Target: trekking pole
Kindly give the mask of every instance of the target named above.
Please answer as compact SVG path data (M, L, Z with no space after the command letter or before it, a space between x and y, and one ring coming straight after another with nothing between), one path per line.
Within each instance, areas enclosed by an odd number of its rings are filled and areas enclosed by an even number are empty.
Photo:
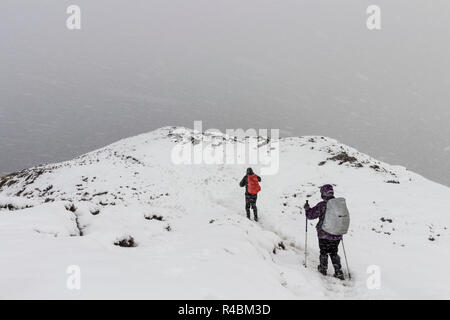
M306 269L307 267L307 240L308 224L308 220L306 214L306 209L305 211L305 256L304 265ZM308 203L308 199L306 202Z
M351 279L351 277L350 270L349 270L347 258L345 249L343 237L342 240L342 245L345 259L346 265L346 266L348 273L349 279Z

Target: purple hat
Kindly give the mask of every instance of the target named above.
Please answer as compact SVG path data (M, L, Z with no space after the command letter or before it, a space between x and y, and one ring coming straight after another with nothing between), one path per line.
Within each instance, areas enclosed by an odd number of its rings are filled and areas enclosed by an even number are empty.
M320 189L322 199L328 199L334 196L334 193L333 186L329 184L325 184L327 185L323 185Z

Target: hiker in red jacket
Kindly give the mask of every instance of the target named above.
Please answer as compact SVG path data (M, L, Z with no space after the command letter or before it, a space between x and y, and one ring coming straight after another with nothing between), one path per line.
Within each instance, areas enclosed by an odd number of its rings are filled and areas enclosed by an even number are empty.
M250 219L250 206L253 210L254 215L254 219L257 223L258 219L256 203L257 199L257 194L261 189L259 183L261 180L261 178L253 172L252 168L247 168L247 173L240 182L240 187L244 187L244 185L246 189L245 196L246 203L245 207L248 219Z

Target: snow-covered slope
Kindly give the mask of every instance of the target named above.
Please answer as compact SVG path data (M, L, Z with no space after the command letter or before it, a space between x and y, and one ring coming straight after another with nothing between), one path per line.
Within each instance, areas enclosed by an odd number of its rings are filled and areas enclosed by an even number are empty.
M403 168L379 162L331 139L323 137L284 138L280 140L280 169L277 175L263 176L258 204L261 223L246 220L243 190L237 185L245 173L246 165L175 165L171 160L171 151L176 143L211 143L211 134L194 132L185 128L166 127L149 133L123 140L70 161L32 168L0 178L0 298L187 298L200 299L233 298L313 299L318 298L450 298L450 257L448 253L450 248L450 189L426 179ZM337 195L346 197L351 213L351 230L344 239L353 280L341 282L317 275L316 266L318 262L318 248L313 221L309 226L308 269L303 267L305 218L302 206L307 198L313 205L320 200L318 186L332 182ZM69 290L67 268L72 265L80 266L81 273L81 290ZM381 289L369 289L367 267L377 265L380 271ZM133 244L123 248L119 243Z

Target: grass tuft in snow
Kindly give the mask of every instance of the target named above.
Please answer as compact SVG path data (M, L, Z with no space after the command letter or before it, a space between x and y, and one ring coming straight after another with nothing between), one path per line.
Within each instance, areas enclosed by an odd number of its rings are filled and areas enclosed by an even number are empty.
M164 221L164 217L163 216L159 216L154 214L154 215L149 216L145 216L145 219L148 220L153 220Z
M67 210L74 213L74 211L75 213L77 209L73 203L69 203L71 204L66 204L65 206L66 210Z
M114 245L122 247L137 247L137 243L135 241L133 237L130 236L125 238L120 239L115 242L114 241Z
M91 209L90 212L92 215L98 215L100 213L100 209L96 208L97 209Z

